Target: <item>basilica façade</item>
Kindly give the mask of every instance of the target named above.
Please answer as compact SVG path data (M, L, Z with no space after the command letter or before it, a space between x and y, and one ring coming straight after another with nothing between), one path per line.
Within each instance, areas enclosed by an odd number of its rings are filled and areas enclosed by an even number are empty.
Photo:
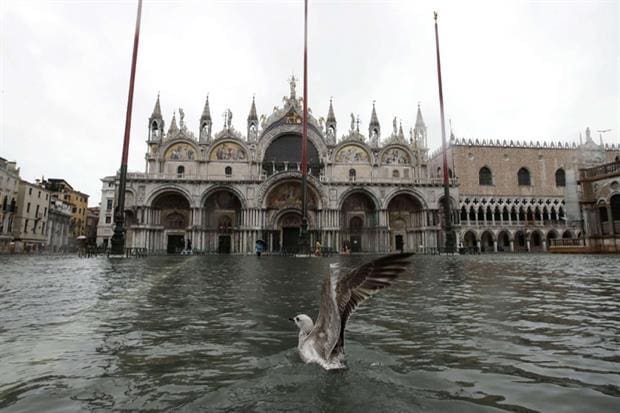
M302 214L300 173L303 103L296 93L295 78L290 80L290 93L284 97L282 107L275 107L270 115L258 117L253 99L247 120L247 129L244 134L232 126L232 112L226 111L222 130L213 132L208 96L201 116L197 138L185 124L183 111L179 108L179 125L175 113L166 132L158 98L149 121L145 173L128 173L125 211L126 221L126 247L173 253L190 249L195 252L252 253L258 240L263 240L268 252L293 252L297 251ZM406 138L401 125L394 120L390 133L383 132L373 105L367 136L359 130L359 120L352 115L349 129L337 139L339 130L331 101L326 119L308 116L308 181L307 204L310 245L320 242L323 247L338 251L348 247L352 252L380 252L434 248L441 244L441 210L443 191L441 179L430 175L428 169L427 131L419 106L415 125ZM112 232L118 175L103 178L101 213L98 231L98 245L108 245ZM452 179L454 215L458 220L457 183Z

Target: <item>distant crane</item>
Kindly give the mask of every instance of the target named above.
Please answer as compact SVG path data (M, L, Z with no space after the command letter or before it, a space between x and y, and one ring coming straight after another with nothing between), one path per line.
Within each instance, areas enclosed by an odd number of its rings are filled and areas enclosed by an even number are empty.
M603 133L606 133L612 131L612 129L605 129L603 130L597 130L597 131L599 134L599 136L601 144L602 144L603 141L602 140Z

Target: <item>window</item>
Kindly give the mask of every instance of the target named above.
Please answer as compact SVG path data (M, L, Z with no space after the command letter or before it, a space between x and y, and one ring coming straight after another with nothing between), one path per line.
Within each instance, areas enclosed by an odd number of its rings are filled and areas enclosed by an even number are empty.
M393 169L392 176L394 178L399 178L400 176L399 171L395 169L394 171Z
M232 175L232 167L228 166L226 167L225 168L225 174L228 178L229 177Z
M610 201L611 213L612 217L611 217L613 221L620 221L620 195L616 194L611 197Z
M43 215L44 217L47 216L47 207L45 207L44 210L44 214Z
M356 170L352 168L352 169L349 170L349 180L351 181L355 181L356 177Z
M557 188L558 187L565 187L566 185L565 171L561 168L556 171L555 176L555 180Z
M113 199L107 199L107 203L106 208L107 210L111 210L113 206Z
M111 224L111 218L110 216L106 216L105 219L105 223L109 224L110 222Z
M29 195L32 195L32 188L29 188Z
M530 175L529 171L525 168L521 168L518 172L518 185L523 186L531 186L531 182Z
M42 223L41 232L41 234L44 234L45 232L45 223Z
M35 217L38 217L39 213L39 205L36 205L35 213Z
M41 192L39 189L38 194L38 198L42 197L41 196Z
M487 167L485 166L480 169L479 174L479 185L484 186L491 186L492 184L492 175L491 170Z
M184 166L178 166L177 171L177 176L178 178L182 178L184 176L184 172L185 170Z
M45 200L48 200L49 194L46 194Z
M26 219L25 221L24 228L24 233L27 233L28 223L29 223L28 221L30 220Z
M26 212L28 213L30 212L30 208L31 204L29 203L27 203L27 207Z

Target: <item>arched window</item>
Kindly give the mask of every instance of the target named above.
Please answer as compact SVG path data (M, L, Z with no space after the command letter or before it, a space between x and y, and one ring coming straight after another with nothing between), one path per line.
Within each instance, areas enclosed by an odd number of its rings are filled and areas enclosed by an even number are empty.
M555 176L555 180L557 188L558 187L565 187L566 185L566 180L565 171L561 168L556 171Z
M350 219L349 226L351 230L361 230L363 226L363 222L362 218L358 216L355 216Z
M400 176L399 171L395 169L394 171L393 169L392 176L395 178L399 178Z
M177 177L182 178L184 176L184 172L185 170L184 166L178 166L177 171Z
M352 169L349 170L349 180L351 181L355 181L356 177L356 170L352 168Z
M166 216L164 227L170 229L180 229L185 227L185 217L181 214L177 212L173 212Z
M225 174L228 178L229 177L232 175L232 168L231 166L227 166L226 168L225 166Z
M529 171L525 168L521 168L518 172L518 185L523 186L531 186L531 182L530 175Z
M492 185L492 175L491 170L487 167L482 167L479 172L479 185L484 186L488 186Z

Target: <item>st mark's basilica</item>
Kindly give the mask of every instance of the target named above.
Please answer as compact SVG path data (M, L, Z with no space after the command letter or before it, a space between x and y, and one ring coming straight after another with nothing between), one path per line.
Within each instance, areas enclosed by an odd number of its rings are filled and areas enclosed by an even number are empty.
M290 92L270 115L258 117L253 100L249 112L245 134L232 127L232 112L226 111L223 129L214 133L208 98L200 119L198 139L189 129L184 120L184 112L179 108L179 124L174 114L166 132L158 97L149 121L145 173L128 173L125 210L126 222L126 246L157 251L177 252L191 247L192 251L243 253L254 251L255 241L264 240L268 252L293 252L297 250L302 214L300 173L303 101L296 93L295 78L290 80ZM319 240L324 247L339 250L346 246L353 251L377 252L438 246L441 227L442 180L428 173L427 131L419 106L414 128L406 135L395 119L389 133L382 130L373 105L367 136L359 129L359 120L352 115L346 133L340 133L331 101L327 117L316 119L310 112L308 118L308 180L307 203L310 245ZM100 223L98 229L98 244L108 245L112 234L115 193L118 176L103 177Z

